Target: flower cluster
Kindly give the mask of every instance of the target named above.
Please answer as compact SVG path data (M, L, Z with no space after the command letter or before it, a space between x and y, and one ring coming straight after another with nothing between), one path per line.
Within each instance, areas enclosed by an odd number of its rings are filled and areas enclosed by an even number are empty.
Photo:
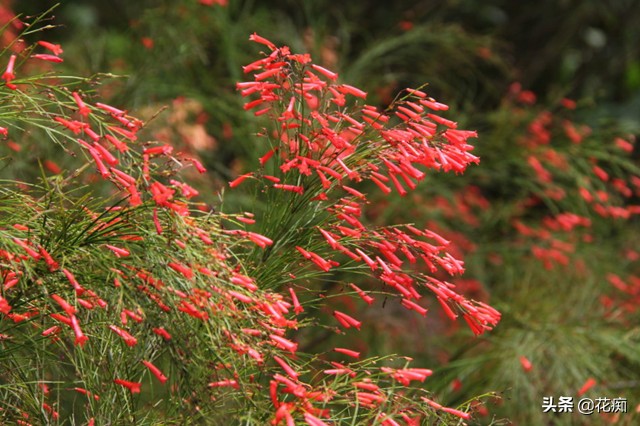
M449 241L432 231L409 224L389 227L373 227L366 222L367 191L379 189L387 195L394 191L403 197L427 176L427 170L463 172L469 164L478 162L467 139L477 136L475 132L457 129L457 123L438 115L449 108L418 90L410 89L386 111L353 100L366 99L366 93L355 87L337 82L338 74L312 63L308 55L292 54L288 47L278 47L255 33L250 39L270 49L263 58L244 67L245 73L253 73L253 80L236 84L242 96L256 98L245 103L245 110L255 110L254 116L267 117L270 126L261 133L270 142L258 160L259 170L241 175L228 184L234 191L252 183L264 194L267 208L241 227L227 232L251 237L263 252L253 258L256 265L255 275L263 284L281 288L287 281L295 315L304 312L293 287L301 288L308 293L318 292L312 278L330 274L343 274L349 270L359 270L377 278L385 285L381 290L366 291L353 283L348 283L354 294L369 304L374 302L373 293L394 293L400 297L402 306L423 316L427 313L420 291L432 291L444 312L452 319L462 316L475 334L481 334L496 325L501 315L487 304L467 299L457 292L454 285L436 277L436 272L459 276L464 270L463 263L447 252ZM311 388L301 379L302 373L283 358L273 357L285 374L276 373L271 382L272 400L277 412L272 424L293 424L294 413L301 413L309 425L322 425L332 412L314 407L319 401L324 408L347 396L333 389L329 392ZM321 375L351 378L357 390L355 396L360 407L379 409L392 401L370 378L364 381L360 378L363 368L331 361L332 368L321 370ZM394 369L383 367L381 372L406 387L413 380L423 382L431 370L415 368ZM346 313L332 308L333 317L344 330L361 328L363 322ZM412 425L421 418L415 406L399 407L394 416ZM295 355L298 344L279 335L272 335L273 344ZM423 396L425 406L467 419L470 414L442 406ZM398 424L387 410L377 415L382 424ZM335 348L335 352L357 359L360 352L346 348ZM248 224L258 226L265 236L242 229ZM270 284L269 275L278 273L278 284ZM276 273L271 264L282 265ZM283 279L281 270L288 271L288 277ZM366 369L366 375L372 376L374 370ZM291 251L298 255L297 259L291 259Z
M338 261L322 254L332 251L351 264L362 264L388 287L401 296L403 306L424 315L427 310L418 303L421 288L434 293L443 309L452 319L461 314L477 335L498 323L500 313L483 303L468 300L456 292L453 285L432 275L440 269L453 276L464 272L463 263L447 252L448 241L434 232L411 225L372 228L361 221L368 201L365 192L369 181L386 194L396 191L403 196L426 177L428 169L462 173L469 164L478 162L467 139L477 136L475 132L457 129L457 124L439 115L447 106L429 97L420 90L410 89L386 111L364 104L352 104L349 98L366 99L366 93L350 85L337 83L338 75L312 62L308 55L292 54L287 47L276 48L271 42L254 34L251 39L267 46L270 51L265 57L244 67L245 73L254 73L254 80L236 84L242 95L257 97L244 105L247 110L257 109L255 116L268 115L277 126L266 131L271 147L260 159L259 172L244 174L229 184L234 188L249 177L263 182L265 187L278 191L287 191L299 198L292 203L314 203L327 214L313 230L327 243L320 255L313 246L295 245L299 255L326 273L341 265ZM423 262L428 273L419 272L414 265ZM275 241L283 246L287 241Z

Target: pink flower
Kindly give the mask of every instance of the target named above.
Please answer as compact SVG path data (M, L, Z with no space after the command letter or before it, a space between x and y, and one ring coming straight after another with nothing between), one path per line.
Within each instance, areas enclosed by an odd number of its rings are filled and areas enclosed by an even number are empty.
M249 38L250 41L253 41L258 43L263 44L270 48L271 50L275 50L275 48L276 48L274 44L268 40L260 36L255 33L253 33Z
M0 313L2 313L6 315L10 312L12 308L9 304L7 300L0 295Z
M55 55L59 55L64 52L63 51L63 50L59 44L55 44L45 41L38 41L37 43L41 46L49 50Z
M577 396L579 397L583 395L589 390L597 384L596 380L593 378L588 378L583 385L578 391Z
M122 257L126 257L130 255L130 253L128 250L117 247L107 244L105 244L105 248L106 247L112 251L118 258Z
M114 379L114 383L115 383L122 386L126 388L132 393L140 393L141 391L141 383L128 381L121 379Z
M242 182L253 175L253 173L247 173L242 175L230 182L229 181L229 186L232 188L234 188L241 184Z
M79 325L79 323L75 315L70 315L71 325L72 328L76 337L75 340L75 345L79 346L83 346L88 340L88 338L82 331Z
M61 297L55 294L52 294L51 297L61 308L70 316L74 315L77 311L76 309L65 300Z
M38 59L50 62L59 63L63 62L63 59L57 56L48 54L34 54L36 55L32 55L32 58Z
M346 314L339 311L335 310L333 314L336 319L340 322L343 327L348 328L354 327L358 329L359 330L361 326L361 322L350 316Z
M524 356L520 356L519 360L523 370L526 372L528 372L532 370L533 366L531 362L528 358Z
M319 72L327 78L331 80L335 80L338 78L338 74L318 65L312 64L311 67L315 70Z
M351 357L358 359L360 356L360 352L355 351L343 348L334 348L334 351L340 353L344 354Z
M10 82L15 79L14 69L15 63L17 56L14 54L10 56L5 72L4 72L1 79L5 80L6 84L10 89L14 90L18 87Z
M128 346L135 346L137 343L137 339L125 330L121 329L118 327L114 325L109 325L109 328L119 336L123 339Z
M167 341L171 339L171 335L163 328L162 327L158 327L152 329L154 333L160 336L165 340L167 340Z
M154 365L151 362L143 360L141 362L145 365L158 380L163 384L169 379Z

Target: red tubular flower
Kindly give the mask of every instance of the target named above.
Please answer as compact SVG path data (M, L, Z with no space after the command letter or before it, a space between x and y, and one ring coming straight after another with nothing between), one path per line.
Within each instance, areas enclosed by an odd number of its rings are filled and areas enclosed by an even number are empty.
M273 424L279 424L282 419L284 419L286 423L286 426L295 426L295 421L291 415L290 410L292 410L292 404L288 403L282 403L276 411L274 421L273 419Z
M110 173L109 171L103 162L100 153L95 149L90 147L89 152L94 161L99 172L103 178L105 178L109 177Z
M122 257L126 257L130 255L130 253L128 250L120 248L107 244L104 245L109 249L114 253L115 253L118 258Z
M9 304L7 300L0 295L0 313L2 313L6 315L8 315L12 308Z
M208 387L212 388L225 387L231 387L235 389L239 389L240 387L237 381L238 380L230 379L224 379L226 380L222 380L215 382L210 383L209 382Z
M366 390L370 392L376 392L380 389L378 385L371 383L371 379L365 379L362 381L353 383L356 388Z
M313 252L307 252L309 255L310 260L316 264L319 268L325 272L327 272L331 269L332 265L331 261L328 261L317 254Z
M4 284L3 288L5 292L6 291L18 284L21 276L12 271L10 271L5 275L4 280Z
M403 187L397 179L394 173L390 173L389 176L392 181L392 182L400 196L405 196L407 193L406 189Z
M484 322L479 321L477 318L473 317L466 313L462 315L464 319L467 323L475 335L480 335L484 333L485 329Z
M59 413L53 409L50 405L46 403L42 403L42 408L49 413L54 420L57 420L59 417Z
M71 319L68 317L64 315L56 313L55 313L48 315L52 318L63 323L68 326L71 326L72 324Z
M58 334L61 330L61 327L59 326L54 326L45 330L40 334L45 337L52 335ZM2 312L1 310L0 308L0 312Z
M528 372L532 370L533 366L531 362L528 358L524 356L520 356L519 360L523 370L526 372Z
M230 280L233 283L241 286L252 292L256 291L258 287L255 284L254 280L250 277L234 272Z
M369 408L375 408L376 405L383 404L387 399L381 395L373 393L367 392L357 392L356 397L358 399L358 403L363 406Z
M336 310L333 313L334 317L346 328L356 327L359 331L362 323L354 318L346 314Z
M192 279L194 275L192 269L178 262L170 262L166 265L168 266L172 269L182 274L185 278L190 279Z
M127 323L126 319L128 317L132 319L138 323L140 323L143 321L143 317L140 315L130 310L126 309L122 309L121 315L121 319L125 318L122 322L123 324Z
M266 153L266 154L261 157L260 157L259 161L262 167L263 166L264 166L268 160L272 157L277 150L277 148L275 148L270 150Z
M90 146L99 153L101 159L102 159L106 162L111 166L116 166L119 162L119 160L109 152L109 150L97 142Z
M137 339L125 330L121 329L118 327L114 325L110 325L109 328L122 338L128 346L135 346L137 343Z
M134 131L129 130L118 127L112 126L108 126L107 129L114 133L116 133L132 141L136 141L137 137Z
M137 206L142 204L142 199L141 201L140 195L135 185L129 185L127 188L127 193L128 191L130 195L129 200L130 205L133 207Z
M137 382L126 381L126 380L116 378L115 380L114 378L114 383L122 386L126 388L132 393L140 393L141 391L141 383Z
M152 328L153 332L160 336L165 340L167 340L167 341L171 339L171 335L163 328L161 327L157 327L159 328Z
M199 310L192 304L188 302L183 300L180 304L177 309L180 311L185 313L197 319L204 320L208 319L208 314L205 312Z
M158 380L163 384L169 379L154 365L150 362L145 360L140 361L145 365Z
M578 391L577 396L579 397L585 394L586 392L597 384L596 380L593 378L588 378L581 388Z
M419 103L433 110L437 111L444 110L448 110L449 108L447 105L437 102L431 98L427 99L423 99L419 100Z
M242 175L230 182L229 181L229 186L232 188L234 188L239 185L245 180L253 175L253 173L247 173Z
M250 297L235 291L230 290L229 292L228 290L228 294L234 298L244 303L251 303L255 301Z
M251 225L251 224L255 224L257 222L253 219L244 217L237 217L236 220L238 220L240 222Z
M273 240L269 239L269 238L259 234L252 232L247 232L246 234L249 239L260 247L264 249L267 245L271 245L273 244Z
M291 379L296 380L298 380L299 374L292 369L286 361L279 357L274 355L273 358L283 369Z
M295 353L297 349L298 345L298 344L291 341L275 334L272 334L269 336L275 345L276 346L284 350L286 350L292 353Z
M125 152L128 148L125 143L122 142L113 136L108 134L104 136L112 145L121 152Z
M1 288L5 291L9 290L10 288L15 286L20 282L20 278L15 276L12 278L5 278L4 286Z
M390 194L392 190L381 181L375 177L371 177L370 179L382 190L385 195L386 195Z
M5 72L4 72L1 79L5 80L7 87L13 90L17 90L17 86L10 82L16 78L14 72L15 62L18 57L14 54L10 56Z
M356 373L352 370L348 368L344 367L338 367L340 368L329 369L323 370L323 373L329 375L348 375L352 377L352 378L356 376Z
M171 179L170 182L173 185L177 187L181 190L183 196L188 199L199 195L199 192L188 184Z
M74 91L72 95L77 106L78 106L78 110L79 114L85 117L87 117L88 116L90 112L90 108L88 108L78 93Z
M304 309L300 304L296 294L294 290L290 286L289 291L289 292L291 296L294 307L294 313L299 314L304 311Z
M158 216L157 208L154 208L153 213L153 220L156 231L158 235L161 235L163 231L162 227L159 221Z
M470 413L447 407L442 407L441 410L445 412L456 416L465 420L467 420L471 418L471 414Z
M63 59L57 56L48 54L34 54L36 55L32 55L32 58L38 59L50 62L59 63L63 62Z
M116 116L121 116L126 114L126 111L118 109L112 106L102 103L98 102L94 105L99 108Z
M311 426L329 426L328 424L317 417L311 414L312 413L305 412L304 414L304 418L308 425Z
M24 250L31 257L35 260L39 260L41 256L39 253L34 250L24 241L15 237L11 239Z
M63 50L59 44L55 44L45 41L38 41L37 44L49 50L55 55L59 55L63 53Z
M79 298L77 300L78 304L85 308L86 309L93 309L94 307L94 305L90 302L86 300Z
M75 335L75 345L80 346L82 347L88 340L88 338L82 331L79 325L79 323L75 315L70 315L71 325Z
M100 399L99 395L94 394L84 388L76 387L72 389L75 390L77 392L87 396L89 398L93 397L96 401Z
M354 196L361 199L366 199L366 196L358 191L348 186L344 185L342 185L342 188L349 193Z
M190 161L194 166L199 173L204 173L206 172L206 168L203 166L201 162L196 159L192 158L189 158L188 161Z
M456 315L446 301L439 297L437 297L437 299L443 309L445 313L450 319L455 320L457 317L457 313Z
M343 348L334 348L334 351L357 359L360 357L360 352L355 351Z
M304 188L300 186L285 184L281 184L275 183L277 184L273 184L273 187L277 189L281 189L287 191L294 192L299 194L303 194L304 192Z
M249 38L250 41L253 41L262 44L266 45L271 50L275 50L276 46L271 42L255 33L253 33Z
M421 397L422 400L435 409L438 410L442 409L443 407L442 405L425 397Z
M596 165L595 164L592 168L593 171L599 179L605 182L609 181L609 176L607 172L605 171L600 167Z
M150 191L156 203L161 206L169 206L169 202L173 199L173 197L175 190L167 187L161 183L157 181L152 183L149 187L149 191Z
M383 419L381 423L382 425L383 426L400 426L400 424L391 418L389 417L384 413L380 413L380 418Z
M126 188L127 187L131 185L135 185L136 181L133 177L111 166L110 171L112 174L112 178L116 180L120 185Z
M254 75L255 80L257 81L261 81L277 75L283 71L279 68L273 68ZM249 104L255 103L257 101L254 101ZM259 101L264 101L261 99L259 99ZM247 109L251 109L249 108L244 108Z
M312 68L320 73L327 78L334 81L338 79L338 74L331 71L325 68L315 64L310 65Z
M54 272L55 271L59 268L59 265L44 248L44 247L40 246L39 251L48 267L50 272Z
M367 93L357 88L350 85L344 84L341 85L336 88L340 92L344 94L348 94L365 99L366 99L367 95Z
M427 310L427 309L410 300L403 298L401 302L402 305L409 309L414 310L423 316L426 316Z
M151 155L168 155L172 153L173 151L173 146L167 145L161 145L163 146L159 146L148 148L146 148L143 152L144 154Z
M65 300L61 297L55 294L54 294L50 296L54 301L60 305L65 312L70 316L74 315L77 311L76 309Z
M352 283L349 284L356 292L366 303L370 305L374 302L374 298L365 293L365 292L354 284Z

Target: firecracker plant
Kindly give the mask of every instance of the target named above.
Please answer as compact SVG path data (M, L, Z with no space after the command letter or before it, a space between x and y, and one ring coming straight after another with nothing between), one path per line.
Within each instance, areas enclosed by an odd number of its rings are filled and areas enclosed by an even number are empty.
M85 79L58 75L54 66L64 60L63 47L48 41L26 42L51 25L44 15L25 23L15 18L8 26L20 32L1 52L6 68L0 85L3 181L0 191L0 414L1 422L20 424L303 424L458 424L471 417L469 402L454 408L442 405L421 385L433 372L400 356L365 358L352 347L337 347L325 354L305 350L305 330L322 329L349 334L368 324L332 306L333 298L327 287L341 286L346 293L368 305L377 297L397 297L408 310L425 317L424 298L433 298L450 319L463 318L476 335L496 326L501 315L488 305L465 298L446 280L433 276L438 270L454 276L463 272L463 262L447 252L448 241L436 233L410 224L373 228L365 219L368 191L407 193L428 174L440 171L462 173L469 164L478 162L469 143L475 132L457 129L456 123L443 116L447 106L412 88L404 91L387 111L365 104L366 92L337 81L338 75L313 63L307 54L295 54L255 34L250 37L267 51L243 71L253 78L236 86L248 100L244 108L267 120L259 132L266 140L255 160L257 167L229 183L233 191L245 191L255 211L236 214L215 210L198 201L198 192L181 178L182 169L206 170L198 159L145 137L145 123L125 110L99 101L100 76ZM378 284L364 289L345 279L351 276L376 276ZM62 165L39 154L53 150L67 155Z

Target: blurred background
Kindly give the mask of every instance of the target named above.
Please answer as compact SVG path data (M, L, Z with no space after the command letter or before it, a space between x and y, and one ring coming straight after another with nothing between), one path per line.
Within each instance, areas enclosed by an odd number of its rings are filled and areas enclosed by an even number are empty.
M421 86L431 96L451 107L446 117L479 132L475 152L482 161L462 176L431 173L410 197L410 209L401 197L382 198L372 204L366 218L373 223L413 223L433 229L452 241L457 255L465 259L466 273L454 282L467 296L490 303L502 312L503 320L493 332L475 338L464 324L451 324L434 303L426 320L407 313L396 301L380 301L370 308L344 306L372 324L357 343L367 355L401 353L436 371L425 384L448 405L459 404L485 392L496 392L496 398L476 408L480 424L636 424L640 418L640 224L640 151L634 141L640 132L640 2L629 0L541 0L537 2L481 1L333 1L149 0L129 1L67 0L55 8L55 27L45 37L64 46L64 68L76 75L104 73L100 96L148 121L149 134L200 157L211 171L206 178L193 176L206 200L220 208L219 194L227 182L253 166L259 120L244 111L234 83L244 80L242 66L256 59L259 49L247 39L254 31L277 44L289 45L296 53L310 52L315 62L340 73L340 80L369 92L368 103L385 107L402 88ZM627 397L629 414L542 414L543 396ZM7 22L12 14L37 15L53 6L49 0L4 1L0 18ZM320 351L339 342L339 336L309 336L305 345ZM226 196L222 208L232 210L244 202Z

